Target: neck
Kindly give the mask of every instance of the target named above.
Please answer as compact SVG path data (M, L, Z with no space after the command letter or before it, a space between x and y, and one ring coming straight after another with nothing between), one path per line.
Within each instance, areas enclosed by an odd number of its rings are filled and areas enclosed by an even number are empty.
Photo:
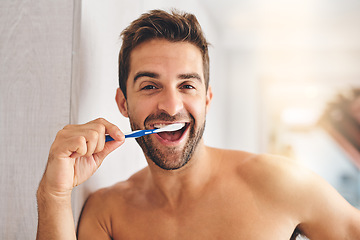
M150 160L148 160L150 172L149 177L150 187L153 193L158 195L158 198L167 203L171 207L175 207L187 200L198 197L203 192L214 173L214 164L210 153L211 149L205 146L201 140L194 154L188 163L180 169L174 170L166 170L162 169L156 165Z

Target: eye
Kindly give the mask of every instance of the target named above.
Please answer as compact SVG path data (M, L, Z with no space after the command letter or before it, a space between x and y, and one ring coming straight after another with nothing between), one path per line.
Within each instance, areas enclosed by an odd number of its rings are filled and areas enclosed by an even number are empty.
M183 85L182 88L185 89L195 89L195 87L191 85L187 84L185 85Z
M185 83L181 84L180 88L183 89L187 90L196 89L195 84L191 82L183 82Z
M156 86L152 85L148 84L150 85L147 85L141 88L141 90L151 90L156 89Z

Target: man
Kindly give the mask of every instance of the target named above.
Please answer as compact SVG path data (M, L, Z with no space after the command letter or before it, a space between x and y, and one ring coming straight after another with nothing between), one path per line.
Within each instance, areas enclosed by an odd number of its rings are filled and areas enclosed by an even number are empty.
M294 239L299 232L310 238L319 240L360 239L360 212L350 205L331 187L320 178L293 162L276 156L254 154L245 152L216 149L205 146L202 139L206 116L212 97L212 92L209 84L209 64L207 44L196 18L192 14L168 13L156 10L141 16L122 32L123 42L119 57L119 74L120 88L117 92L116 101L122 114L129 118L132 129L151 129L174 123L185 123L180 131L145 136L137 139L145 154L148 166L135 174L126 181L98 191L90 196L84 207L79 223L77 237L75 232L71 207L71 192L73 188L88 179L96 170L108 154L122 145L125 136L116 126L103 119L98 119L82 125L69 125L58 133L50 151L47 167L37 193L39 214L38 234L37 239L120 239L265 239L283 240ZM112 136L116 140L105 143L105 134Z

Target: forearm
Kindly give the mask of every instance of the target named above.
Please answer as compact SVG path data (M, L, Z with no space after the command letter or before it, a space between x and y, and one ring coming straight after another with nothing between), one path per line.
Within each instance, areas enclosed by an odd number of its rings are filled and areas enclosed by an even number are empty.
M37 240L52 240L61 239L74 240L76 239L76 235L71 205L71 195L57 196L48 192L47 193L41 185L37 191L38 213L38 221Z

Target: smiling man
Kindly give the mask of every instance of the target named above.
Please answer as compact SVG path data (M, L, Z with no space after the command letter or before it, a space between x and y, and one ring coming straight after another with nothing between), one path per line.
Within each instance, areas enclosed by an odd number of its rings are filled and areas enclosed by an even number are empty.
M131 68L127 83L127 99L124 98L123 92L119 89L116 98L121 112L124 116L129 117L132 129L150 129L173 123L185 123L185 127L177 132L166 132L137 139L146 156L158 166L167 170L182 168L193 156L202 137L205 125L205 115L211 99L211 90L207 90L203 71L202 56L196 45L188 42L170 42L164 39L153 39L140 44L131 53L130 64Z
M343 199L336 191L319 177L291 161L277 156L261 155L238 151L232 151L207 147L202 140L206 116L212 97L212 92L209 83L209 70L208 45L195 16L176 12L170 13L157 10L143 15L122 32L123 42L119 57L119 88L116 95L116 101L122 114L129 118L132 130L158 128L174 123L182 123L184 127L177 131L148 135L137 139L149 165L126 180L92 194L85 205L80 219L76 236L71 207L71 193L73 188L85 181L94 173L108 154L122 145L125 136L118 128L104 119L98 119L82 125L68 125L58 133L50 151L47 167L37 193L39 216L37 239L144 239L264 239L284 240L295 239L299 232L314 240L360 239L360 212ZM115 140L105 143L105 134L111 135Z

